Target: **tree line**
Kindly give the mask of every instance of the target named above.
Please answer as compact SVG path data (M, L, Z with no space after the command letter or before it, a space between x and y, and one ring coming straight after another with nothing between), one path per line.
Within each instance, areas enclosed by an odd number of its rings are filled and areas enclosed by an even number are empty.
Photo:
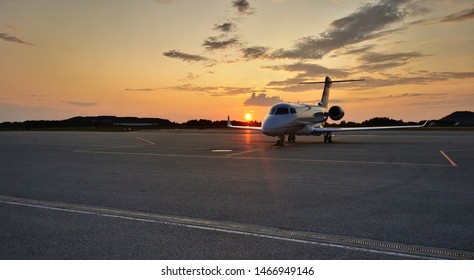
M120 117L112 116L98 116L94 117L75 117L64 120L31 120L20 122L6 122L0 123L0 130L118 130L116 131L127 130L156 129L170 129L193 128L197 129L212 128L223 128L227 126L227 121L223 120L219 121L213 121L205 119L194 119L181 123L173 122L167 119L157 118ZM253 126L260 126L262 123L255 121L246 122L238 121L233 121L234 125Z
M228 125L226 120L213 121L206 119L194 119L181 123L173 122L167 119L157 118L122 117L110 116L93 116L91 117L75 117L64 120L31 120L20 122L6 122L0 123L0 130L101 130L116 131L131 130L154 129L193 129L224 128ZM334 123L327 123L326 126L356 127L365 126L389 126L414 125L423 123L423 121L419 122L405 122L402 120L396 120L385 117L376 117L359 123L348 121L342 121L338 124ZM455 112L439 120L429 122L431 126L474 126L474 112ZM261 122L255 121L248 122L233 120L231 124L239 126L261 126Z

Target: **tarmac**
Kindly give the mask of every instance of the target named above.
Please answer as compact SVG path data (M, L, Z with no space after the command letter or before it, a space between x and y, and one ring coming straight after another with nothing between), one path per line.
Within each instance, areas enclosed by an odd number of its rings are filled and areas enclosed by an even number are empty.
M324 144L322 137L297 137L296 142L280 147L275 146L276 139L253 131L220 129L216 130L164 130L133 132L0 132L0 259L299 259L474 259L474 131L406 130L337 134L332 144Z

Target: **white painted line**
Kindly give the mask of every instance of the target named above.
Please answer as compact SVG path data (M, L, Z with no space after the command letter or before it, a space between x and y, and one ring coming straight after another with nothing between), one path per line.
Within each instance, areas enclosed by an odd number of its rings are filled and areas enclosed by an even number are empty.
M470 152L474 151L474 149L452 149L448 150L443 150L446 152Z
M219 232L263 238L299 243L343 249L355 251L359 251L378 254L389 255L399 257L421 259L440 259L438 258L424 255L420 255L408 253L390 251L379 249L373 249L340 244L328 242L321 242L294 238L283 236L278 236L270 234L259 233L208 226L206 226L204 222L199 219L187 218L181 218L181 220L189 220L189 222L197 222L196 224L192 224L183 222L179 222L179 218L175 221L170 221L148 218L142 218L117 214L112 214L115 210L109 209L111 214L99 212L104 209L98 209L96 213L92 207L88 210L81 210L73 209L74 205L71 204L71 209L44 205L40 205L28 203L0 200L0 203L27 207L64 212L89 215L98 216L143 222L162 224L212 231ZM117 212L121 213L124 211L119 211ZM64 203L62 207L65 207Z
M448 161L453 167L457 167L458 166L446 153L442 150L440 150L440 152Z
M122 152L103 151L93 150L77 150L73 152L105 154L124 155L148 156L167 157L174 157L197 158L204 158L227 159L254 160L269 161L281 161L304 162L324 163L333 164L363 164L378 165L409 166L432 167L451 167L451 165L443 164L419 163L388 162L362 161L340 160L330 160L308 159L286 158L253 157L233 156L226 157L209 155L201 155L179 154L146 153Z
M129 145L117 146L105 147L93 148L82 150L75 150L72 152L88 152L92 153L96 151L99 152L106 150L118 149L125 148L130 148L147 146L148 145L141 144L139 145ZM138 139L145 142L150 145L155 145L155 143L146 139L138 137L136 138Z
M136 138L152 145L155 145L155 143L146 139L139 137Z

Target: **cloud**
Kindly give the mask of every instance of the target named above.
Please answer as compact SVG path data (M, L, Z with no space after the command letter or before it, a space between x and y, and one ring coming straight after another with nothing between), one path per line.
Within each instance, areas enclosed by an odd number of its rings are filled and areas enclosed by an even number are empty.
M220 41L217 37L210 37L201 45L203 46L208 50L213 50L226 48L239 42L238 41L236 38L232 38Z
M396 53L388 54L384 54L373 52L368 52L360 57L359 60L363 63L359 68L360 70L372 72L375 71L380 71L385 69L390 68L398 67L404 65L417 58L426 56L418 52Z
M208 51L217 51L226 49L232 46L238 45L242 46L238 37L234 36L233 37L227 36L237 29L237 25L228 19L221 23L215 24L212 30L216 30L220 32L220 34L216 36L210 36L205 39L201 46L205 48ZM210 67L214 66L219 61L201 56L184 53L176 50L172 50L163 53L164 56L180 59L188 62L199 61L211 61L213 64L207 66ZM249 2L246 0L233 0L231 5L243 14L251 14L251 10ZM254 59L260 57L263 53L264 49L247 48L243 50L245 57ZM221 61L219 62L229 63L234 61L226 60L228 61Z
M257 95L255 94L257 93L252 93L251 97L248 99L244 101L244 106L270 106L274 104L279 102L283 102L283 100L278 96L267 97L265 93L261 93Z
M427 96L431 96L434 94L420 93L404 93L400 95L392 95L385 97L388 98L405 98L418 97Z
M267 57L267 52L269 48L261 46L256 46L252 47L244 48L240 51L242 51L244 57L250 59L254 59L263 58Z
M279 90L287 92L301 92L306 91L311 88L306 85L302 85L301 82L305 82L309 80L314 81L324 81L324 77L328 76L339 79L349 77L351 74L351 72L345 70L339 69L330 69L325 67L318 64L298 62L297 63L285 65L267 66L261 67L264 69L268 69L276 71L283 71L294 72L298 73L296 76L282 81L272 81L267 84L268 87ZM347 87L351 85L341 85L344 87Z
M406 75L384 75L387 77L384 79L379 79L371 77L367 77L365 81L363 82L354 83L355 88L364 90L370 88L375 88L393 86L411 84L417 85L421 85L428 84L434 82L447 81L455 79L461 80L464 79L474 79L474 72L437 72L419 71L414 73L406 73Z
M209 59L205 57L197 55L189 54L185 53L175 50L169 50L171 51L164 52L163 55L167 57L173 58L180 59L184 61L192 62L199 61L208 61Z
M302 85L299 83L306 81L316 79L324 80L324 76L328 76L342 78L349 76L351 73L344 70L338 69L330 69L317 64L299 62L293 64L285 65L269 66L265 66L261 68L268 69L278 71L285 71L294 72L298 73L296 77L291 78L281 81L271 81L266 86L275 87L280 90L290 92L300 92L308 90L308 85Z
M357 55L361 53L365 53L375 48L375 45L366 45L368 46L364 46L356 48L350 48L350 47L341 54L348 55Z
M22 44L33 46L35 46L34 44L27 42L24 41L14 36L4 33L0 33L0 39L2 39L8 42L10 42Z
M239 13L244 14L250 14L251 12L250 5L248 1L246 0L233 0L232 3L233 7L237 9Z
M167 3L165 4L170 3L174 2L174 0L173 0L152 0L157 3L162 4Z
M329 29L316 36L310 36L299 39L293 48L288 50L280 49L272 53L272 58L307 59L320 59L331 51L347 46L388 35L402 29L383 30L388 26L401 21L407 13L404 9L405 5L409 1L403 0L382 0L375 3L367 4L358 9L357 11L345 17L336 20L331 23Z
M433 18L424 19L415 21L410 23L409 25L432 25L448 23L457 23L466 21L474 19L474 8L470 8L465 10L448 15L443 17Z
M349 72L339 69L330 69L325 67L318 64L311 63L297 62L297 63L285 65L265 66L262 68L279 71L300 72L298 77L303 79L318 77L332 76L343 77L349 75Z
M435 93L405 93L397 95L373 96L369 96L361 97L356 95L352 95L347 97L343 100L336 100L331 98L331 103L351 103L356 102L375 101L379 100L385 102L392 102L396 100L400 101L404 101L404 104L407 104L407 102L411 102L414 104L418 104L423 100L437 98L443 98L446 96L441 94Z
M146 92L155 91L155 89L151 88L126 88L125 91L131 91L142 92Z
M225 22L227 23L220 24L216 24L214 27L214 29L225 33L233 31L236 27L235 24L234 24L230 22Z
M28 98L32 98L38 100L46 100L49 96L50 95L40 94L25 94L27 95L22 95Z
M178 91L196 92L207 93L211 96L215 97L230 96L242 95L247 93L253 91L253 89L245 87L239 87L221 86L203 87L193 86L189 84L182 85L173 87L166 88L171 89Z
M181 80L191 80L198 79L200 76L191 72L190 72L188 73L187 73L186 77L183 79Z
M63 102L74 106L86 107L95 106L99 104L97 103L89 102L85 102L69 101L63 101Z
M320 65L300 62L287 65L265 66L261 68L277 71L286 71L298 73L297 75L288 79L279 81L270 81L267 85L267 89L273 89L286 92L301 92L311 90L311 86L299 84L305 81L323 81L325 76L330 76L333 80L340 79L365 79L365 81L354 83L342 83L337 85L338 88L350 88L356 90L367 90L367 89L409 84L422 85L442 81L470 79L474 79L474 72L436 72L424 71L406 72L401 75L396 75L388 73L381 73L383 78L360 76L360 72L380 70L392 67L397 67L407 63L413 59L425 56L417 52L387 54L380 54L371 52L362 56L363 62L358 68L351 68L346 70L338 69L329 69Z
M474 19L474 8L472 8L460 12L449 15L439 21L441 23L447 23L460 22L468 20Z

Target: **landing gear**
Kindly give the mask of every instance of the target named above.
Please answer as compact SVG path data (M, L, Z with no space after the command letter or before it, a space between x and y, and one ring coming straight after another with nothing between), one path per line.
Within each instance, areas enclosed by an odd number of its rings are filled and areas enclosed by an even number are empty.
M283 135L277 137L279 137L279 140L277 140L276 146L283 146L285 136Z
M285 146L283 145L285 138L285 136L283 135L278 136L279 139L277 141L276 146ZM294 135L289 135L288 138L288 142L291 143L295 143L296 136Z
M324 143L333 143L332 138L332 133L328 132L327 132L325 133L324 134Z

